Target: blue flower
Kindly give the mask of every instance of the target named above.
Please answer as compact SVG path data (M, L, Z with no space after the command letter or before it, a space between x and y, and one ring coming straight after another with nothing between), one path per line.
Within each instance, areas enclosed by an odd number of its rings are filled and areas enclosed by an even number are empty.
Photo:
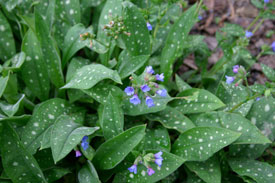
M156 76L156 80L161 81L163 82L164 80L164 74L162 72L159 76L159 74L156 74L155 78Z
M130 99L130 103L134 104L135 105L140 104L141 103L140 99L139 99L137 94L133 94L135 95L131 98Z
M203 18L200 14L198 17L199 20L202 20Z
M226 83L229 84L233 83L235 79L234 77L226 76L225 75L226 79Z
M245 34L246 38L249 38L253 36L253 33L249 31L246 31Z
M163 159L162 156L162 154L163 154L161 150L160 152L159 152L154 155L155 157L155 162L160 168L162 164Z
M143 92L147 92L150 91L150 87L149 86L145 84L146 85L142 85L141 88L141 89Z
M150 32L152 30L152 26L148 21L147 23L147 27Z
M273 51L274 53L275 51L275 41L273 41L272 45L271 43L271 47Z
M264 0L264 3L269 3L269 0Z
M168 96L167 95L167 93L166 89L160 89L162 90L157 90L156 93L161 96L164 97Z
M258 97L257 96L256 101L258 101L262 98Z
M87 150L89 146L88 137L89 136L84 136L82 139L81 145L85 152Z
M153 99L151 97L147 96L146 99L146 104L149 108L155 106Z
M128 168L128 169L131 173L134 172L132 173L137 174L137 165L135 164Z
M153 70L152 66L147 66L146 68L146 72L149 74L154 74L154 70Z
M74 156L78 157L82 156L81 152L78 150L76 150L75 153L76 155Z
M239 67L240 69L239 65L234 65L233 67L233 71L234 73L238 73Z
M134 88L133 87L129 87L129 86L125 88L124 92L129 96L133 95L134 93Z
M154 174L156 172L151 168L149 167L147 170L148 175L150 176Z

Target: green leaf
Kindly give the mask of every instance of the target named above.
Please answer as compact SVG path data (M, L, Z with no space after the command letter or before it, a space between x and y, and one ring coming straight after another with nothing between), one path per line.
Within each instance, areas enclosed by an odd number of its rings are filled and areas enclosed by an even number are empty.
M141 152L151 150L156 150L170 152L171 147L170 138L169 134L167 129L161 126L157 127L153 128L155 129L146 129L146 134L145 136L137 147L136 149Z
M254 103L250 111L247 116L248 119L250 119L251 123L257 126L267 138L268 136L270 140L274 141L275 137L275 130L274 126L275 122L275 110L274 112L275 106L275 99L272 97L263 97L258 101L254 102Z
M21 67L25 60L26 56L24 52L21 52L15 55L10 59L4 63L3 68L5 70L17 71Z
M232 144L234 145L230 145L229 153L231 157L246 158L252 159L256 159L260 157L268 147L271 144Z
M215 110L224 106L224 105L221 100L211 93L209 91L201 89L197 89L193 88L194 89L188 89L182 92L178 95L178 97L182 97L191 96L198 92L198 98L194 100L174 100L171 104L171 106L175 108L184 114L188 114L204 112Z
M137 174L130 173L127 169L120 173L119 173L115 176L114 183L128 182L135 183L152 183L161 180L179 168L185 161L185 160L180 157L173 154L167 152L163 152L162 156L163 160L161 168L160 168L155 164L151 164L152 169L156 172L154 174L148 177L146 167L143 165L139 164L137 168ZM154 154L158 151L153 151Z
M266 66L265 64L261 64L262 70L267 78L272 81L275 82L275 70L270 67Z
M63 115L59 117L58 118L54 124L52 131L51 138L51 145L52 153L55 163L62 159L68 154L70 153L72 149L80 143L81 139L85 136L87 136L93 134L97 129L98 131L98 127L84 127L77 123L74 123L72 119L69 116Z
M215 153L221 149L227 146L232 143L237 139L240 137L241 133L239 133L229 130L221 128L213 127L197 127L188 130L181 134L175 142L172 147L172 152L177 155L180 156L189 161L205 161Z
M61 88L67 88L86 89L92 88L95 85L100 81L104 79L111 79L117 83L122 84L120 77L116 71L109 69L106 67L100 64L92 64L83 67L76 72L72 78L66 85Z
M0 98L1 98L6 88L9 78L9 74L10 76L9 72L7 76L1 76L0 79Z
M202 162L186 162L185 164L190 170L194 172L203 180L207 183L220 183L221 181L221 175L220 164L218 159L215 155L207 160Z
M50 88L50 81L46 67L45 61L42 52L39 41L38 41L36 36L33 31L30 28L29 31L24 36L21 49L26 53L26 60L22 66L21 70L22 74L22 78L27 87L31 90L33 95L37 96L41 101L48 99Z
M149 32L143 15L142 14L135 5L129 2L124 2L123 5L123 11L124 23L126 27L127 32L129 32L131 36L125 35L123 33L122 37L126 46L127 51L133 56L144 55L149 55L151 51L150 45L150 41Z
M86 46L87 44L89 45L90 43L88 39L84 40L81 40L80 35L84 33L88 33L93 34L93 30L92 27L87 28L87 29L81 24L77 24L69 29L65 37L64 44L63 54L62 63L63 68L66 64L75 53Z
M30 120L25 127L23 133L22 137L22 141L28 150L33 154L37 151L35 150L40 147L44 134L47 130L55 121L60 115L67 114L71 114L76 111L76 108L72 105L71 105L66 101L62 99L56 98L49 100L37 105Z
M104 106L100 123L103 133L104 136L106 140L112 138L117 135L123 132L124 123L124 119L123 110L122 110L118 101L117 98L114 98L111 93L109 93L106 104Z
M11 28L9 24L9 23L6 18L2 12L1 10L0 12L0 35L1 39L0 44L0 58L3 62L4 61L12 57L16 52L15 46L15 42L13 36Z
M64 44L64 38L70 28L74 25L80 23L81 14L79 0L58 0L56 1L55 10L55 20L54 25L56 30L54 33L54 37L55 37L58 44L61 48L65 48L63 47L67 45Z
M261 144L270 143L269 139L264 136L255 125L254 125L248 120L242 116L238 114L222 112L211 112L209 113L205 113L195 117L196 118L192 121L198 126L211 127L220 127L232 130L233 131L242 133L242 135L233 143L238 144Z
M52 167L44 171L43 172L48 183L50 183L56 181L64 176L69 173L71 173L68 169L59 167Z
M98 83L98 84L91 88L87 90L81 90L85 93L90 96L98 102L102 104L106 104L108 102L107 99L110 92L111 92L112 95L117 98L122 98L124 94L124 92L118 87L113 85L102 83Z
M42 172L38 164L34 158L24 147L21 143L18 136L14 130L6 123L4 123L3 128L2 130L6 133L0 133L1 135L1 139L0 143L1 147L1 153L2 163L5 170L5 173L13 180L11 181L15 183L30 182L39 182L46 183L46 181Z
M119 57L119 61L118 64L119 64L118 68L118 72L122 79L127 77L142 67L146 62L149 58L149 55L144 55L132 56L125 50L123 51L122 51Z
M144 125L140 125L142 126L136 126L127 130L126 131L111 139L110 139L104 143L97 149L96 154L93 160L95 166L101 169L110 169L114 167L120 163L139 143L141 141L145 134L145 130L146 126Z
M76 71L86 65L89 65L90 63L90 61L81 57L76 57L72 59L69 64L66 75L66 82L69 82L72 78ZM74 89L69 89L68 92L69 101L72 102L73 102L81 98L84 94L85 93L80 90Z
M60 87L64 84L64 81L63 74L61 66L61 60L53 38L51 36L49 28L46 22L43 18L39 13L40 12L35 11L35 23L36 35L39 41L42 51L43 56L45 59L47 71L51 81L55 86L59 88Z
M100 181L97 173L96 170L93 165L90 161L86 161L88 162L79 170L78 175L78 179L79 183L101 183L101 181Z
M176 74L175 80L176 78L176 84L179 90L179 92L181 92L187 89L191 89L191 86L188 84L183 80Z
M275 181L275 168L267 163L262 162L253 160L245 159L230 159L228 162L233 171L240 175L241 176L246 176L251 178L254 180L258 183L274 183Z
M25 94L22 94L18 101L14 104L9 104L5 102L1 101L0 104L0 109L9 117L15 116L13 115L18 111L20 104L24 98L25 96Z
M161 123L164 127L170 129L174 129L182 133L187 130L191 128L195 127L195 126L192 121L177 110L171 107L167 106L165 109L159 112L149 114L146 116L149 120L153 121L157 121Z
M166 40L165 46L162 52L161 57L161 72L163 72L165 77L165 81L169 81L171 74L172 76L172 69L174 61L182 54L183 48L183 43L187 37L189 32L198 19L196 11L197 5L194 5L186 11L178 20L172 27L170 31Z

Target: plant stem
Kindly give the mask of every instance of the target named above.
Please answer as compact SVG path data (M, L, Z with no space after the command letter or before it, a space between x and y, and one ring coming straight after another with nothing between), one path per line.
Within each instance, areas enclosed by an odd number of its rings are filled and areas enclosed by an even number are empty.
M261 15L261 14L260 12L257 16L251 23L247 28L248 31L259 19Z
M256 98L260 96L261 96L261 94L257 94L253 96L248 98L244 101L239 103L240 104L236 104L235 107L234 105L232 109L227 112L233 113L232 112L234 111L239 107L248 101Z

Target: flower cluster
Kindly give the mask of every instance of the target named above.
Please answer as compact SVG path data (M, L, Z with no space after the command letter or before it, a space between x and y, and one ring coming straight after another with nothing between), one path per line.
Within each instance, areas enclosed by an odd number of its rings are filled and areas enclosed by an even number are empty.
M81 40L84 40L89 39L90 41L90 47L92 47L92 40L95 39L95 35L88 32L81 34L80 35Z
M81 141L81 145L84 151L86 151L89 147L88 136L84 136ZM79 150L75 150L75 156L78 157L82 156L82 154Z
M247 75L245 68L241 66L237 65L235 65L232 70L235 75L236 76L227 76L227 75L225 76L226 80L227 85L228 84L232 84L232 83L237 80L237 83L236 81L235 86L238 86L241 82L242 84L243 80L246 80L246 73Z
M124 34L128 36L130 36L130 33L126 31L126 26L124 24L122 17L117 17L116 15L116 17L103 27L103 29L107 34L107 36L110 36L114 38L115 39L117 39L119 35L120 34Z
M161 168L163 159L162 156L162 151L159 152L155 154L151 153L150 153L144 156L143 159L140 155L135 161L134 164L130 167L127 169L132 173L137 174L137 167L138 163L141 163L146 166L147 170L147 174L150 176L154 174L156 172L151 168L150 163L153 162L159 166L159 168Z
M158 84L154 81L164 81L164 74L159 74L153 75L154 73L152 66L147 66L145 70L144 83L145 84L139 85L135 85L126 87L124 91L125 92L127 96L132 96L130 99L130 103L137 105L141 103L141 101L138 95L139 88L146 96L145 99L146 104L148 107L152 107L155 106L154 101L151 96L156 94L162 97L166 97L167 96L167 92L166 89L160 89ZM132 76L131 79L132 80L133 80Z

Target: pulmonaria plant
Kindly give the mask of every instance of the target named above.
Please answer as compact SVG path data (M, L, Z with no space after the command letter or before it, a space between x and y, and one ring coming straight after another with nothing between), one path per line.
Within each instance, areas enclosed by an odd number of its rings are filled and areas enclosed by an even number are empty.
M232 70L235 75L236 76L227 76L227 75L225 76L226 80L227 85L228 84L233 84L231 83L235 82L235 86L237 86L242 83L242 82L247 80L247 73L244 67L243 66L235 65L234 65L232 69Z
M106 32L107 36L113 37L114 39L118 39L118 37L120 34L124 34L128 36L130 36L130 34L131 33L127 32L126 26L124 24L123 18L121 17L115 16L108 24L104 25L103 30Z
M155 163L160 168L161 168L163 159L162 156L163 152L161 151L155 154L151 153L149 153L143 156L138 156L135 161L133 165L127 169L132 173L137 174L138 168L137 170L137 166L139 163L144 165L147 169L147 174L150 176L154 174L156 172L152 169L151 164L151 163Z
M130 79L132 83L132 86L127 86L124 90L127 96L132 96L129 100L131 104L137 105L141 103L140 96L139 98L139 93L140 91L144 94L145 98L141 100L145 100L146 105L150 108L155 106L153 98L155 96L166 97L167 95L167 90L163 88L160 88L158 83L156 82L158 81L163 82L164 80L164 75L163 73L154 75L155 71L154 71L152 66L147 66L142 76L143 76L142 80L143 82L142 84L138 83L135 79L135 77L131 76Z

